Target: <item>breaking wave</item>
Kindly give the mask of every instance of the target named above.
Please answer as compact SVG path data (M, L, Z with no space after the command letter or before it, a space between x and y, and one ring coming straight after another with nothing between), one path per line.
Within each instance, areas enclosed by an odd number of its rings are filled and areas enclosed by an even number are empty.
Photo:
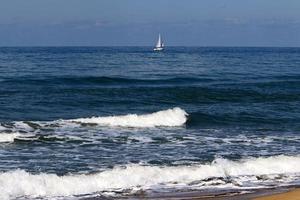
M148 128L159 127L171 127L182 126L186 123L188 115L186 111L178 107L174 108L160 111L149 114L140 114L142 115L135 114L131 114L115 116L94 117L88 118L68 119L70 120L63 119L52 121L21 121L13 122L8 124L0 123L0 143L1 141L1 132L9 131L10 132L33 132L38 129L59 128L69 128L80 127L80 125L86 126L91 125L91 126L116 127ZM14 137L12 134L8 134L2 137Z
M125 191L149 190L157 188L185 188L198 189L210 187L215 188L220 188L229 187L237 189L264 187L272 186L275 182L280 185L286 185L290 184L298 178L300 174L300 156L285 156L281 155L267 158L251 158L238 161L234 161L223 159L215 159L212 163L187 166L155 166L129 165L122 167L118 167L94 174L69 175L61 176L43 173L39 174L33 174L20 170L6 172L0 173L0 199L8 199L21 197L38 198L43 198L64 197L78 195L101 193L127 190Z
M70 120L62 120L69 122L74 122L86 124L95 124L103 126L108 126L131 127L153 127L166 126L164 127L180 126L184 125L187 120L188 114L182 109L178 107L174 107L176 108L155 112L155 113L139 115L135 114L131 114L120 116L98 117L86 118L82 118Z

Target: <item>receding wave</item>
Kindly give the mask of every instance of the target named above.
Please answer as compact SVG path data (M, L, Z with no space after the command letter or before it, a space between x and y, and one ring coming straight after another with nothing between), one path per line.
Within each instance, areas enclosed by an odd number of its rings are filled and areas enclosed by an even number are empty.
M139 115L135 114L131 114L120 116L97 117L87 118L83 118L68 120L62 120L69 122L74 122L86 124L95 124L103 126L108 126L131 127L156 127L163 126L167 127L180 126L184 125L187 120L187 112L182 109L178 107L174 107L176 108L155 112L155 113Z
M21 197L39 197L44 198L68 196L108 192L112 192L146 190L151 190L157 188L197 189L212 188L221 188L228 187L241 189L272 186L275 183L285 185L292 184L300 174L300 156L285 156L281 155L267 158L254 158L237 161L233 161L224 159L216 159L211 163L188 166L157 166L129 165L122 167L118 167L94 174L69 175L61 176L43 173L39 174L33 174L20 170L6 172L0 173L0 195L1 199L8 199Z

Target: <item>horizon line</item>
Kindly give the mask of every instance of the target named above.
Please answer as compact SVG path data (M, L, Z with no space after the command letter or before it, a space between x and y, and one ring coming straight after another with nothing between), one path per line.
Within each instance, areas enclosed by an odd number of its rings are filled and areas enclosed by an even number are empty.
M104 48L107 47L136 47L141 48L146 47L153 48L153 45L149 46L151 45L8 45L6 46L0 46L0 48L36 48L55 47L100 47ZM174 48L175 47L180 47L189 48L187 47L196 48L300 48L300 46L262 46L258 45L256 46L252 46L244 45L246 46L240 45L242 46L237 45L233 46L227 45L219 45L221 46L215 45L202 45L204 46L198 45L189 45L185 46L181 45L171 45L169 46L168 46L164 49L168 49L168 47Z

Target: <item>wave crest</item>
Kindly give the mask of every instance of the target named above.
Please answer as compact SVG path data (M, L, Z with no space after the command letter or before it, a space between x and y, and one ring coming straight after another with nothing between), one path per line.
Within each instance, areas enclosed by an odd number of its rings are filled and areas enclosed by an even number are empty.
M182 109L178 107L174 107L176 108L155 112L155 113L139 115L135 114L131 114L120 116L97 117L87 118L83 118L68 120L63 121L82 123L87 124L95 124L103 126L108 126L131 127L153 127L166 126L164 127L180 126L184 125L187 120L188 113Z

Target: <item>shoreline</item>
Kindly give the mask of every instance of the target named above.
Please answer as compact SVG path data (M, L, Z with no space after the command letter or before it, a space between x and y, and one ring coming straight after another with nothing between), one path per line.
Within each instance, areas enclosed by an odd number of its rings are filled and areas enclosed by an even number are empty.
M134 195L125 196L116 198L104 197L103 196L81 199L84 200L109 200L113 199L126 200L138 200L142 199L155 200L300 200L300 190L299 186L290 186L288 187L283 187L264 189L259 189L244 191L220 191L215 193L211 192L205 192L194 191L186 192L180 191L172 193L165 193L150 195L152 194L148 195L142 192L138 194Z

